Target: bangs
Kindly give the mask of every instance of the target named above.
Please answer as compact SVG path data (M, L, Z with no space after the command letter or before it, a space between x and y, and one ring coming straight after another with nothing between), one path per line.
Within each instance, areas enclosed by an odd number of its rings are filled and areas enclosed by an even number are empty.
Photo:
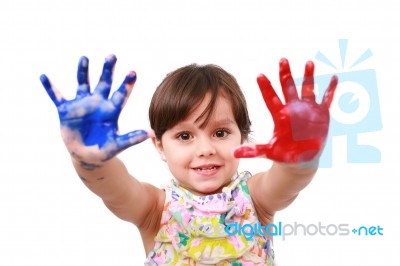
M220 67L213 65L207 65L201 66L193 64L178 69L168 74L158 87L154 94L150 105L149 112L150 126L155 132L156 137L160 140L164 132L188 117L192 111L198 108L209 92L210 100L206 107L194 122L202 121L199 127L204 128L209 122L218 98L220 96L228 99L231 103L232 110L243 135L247 137L249 130L250 123L245 102L244 97L235 79Z
M186 118L189 114L201 104L208 92L210 92L211 96L210 101L202 113L196 120L196 122L204 118L204 120L199 127L205 127L210 119L210 117L218 96L219 83L218 79L211 71L206 68L195 68L187 70L183 73L179 73L179 68L175 75L179 75L179 78L169 79L169 76L166 77L167 82L161 84L154 95L151 106L158 113L158 117L154 116L153 119L158 126L160 131L164 132ZM161 137L156 134L157 139ZM167 81L172 80L172 82Z

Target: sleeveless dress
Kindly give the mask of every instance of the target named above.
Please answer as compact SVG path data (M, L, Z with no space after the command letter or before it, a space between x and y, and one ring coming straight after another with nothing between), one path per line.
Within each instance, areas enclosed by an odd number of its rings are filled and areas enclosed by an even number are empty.
M193 266L210 265L229 266L244 266L257 265L273 266L274 255L271 240L257 230L255 226L260 224L247 187L247 180L251 176L249 172L242 172L228 186L223 188L222 192L205 196L198 196L179 186L176 181L172 180L170 185L165 186L166 198L159 231L155 239L155 247L148 255L145 262L146 266L164 265Z

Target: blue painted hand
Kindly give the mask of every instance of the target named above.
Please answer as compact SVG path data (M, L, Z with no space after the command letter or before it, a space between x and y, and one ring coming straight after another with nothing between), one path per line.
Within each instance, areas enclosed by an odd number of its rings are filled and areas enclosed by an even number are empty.
M77 72L78 86L77 93L75 99L70 100L66 100L62 95L51 83L46 75L42 75L40 79L49 96L57 108L60 121L62 137L65 144L72 156L82 161L93 163L98 163L106 161L125 149L141 142L148 138L150 133L144 130L136 130L123 135L118 135L118 119L122 109L128 99L136 80L136 73L133 71L127 74L119 89L115 91L109 99L112 82L113 70L116 63L117 59L113 54L106 58L100 79L94 91L90 93L90 88L88 72L89 60L85 57L80 58Z

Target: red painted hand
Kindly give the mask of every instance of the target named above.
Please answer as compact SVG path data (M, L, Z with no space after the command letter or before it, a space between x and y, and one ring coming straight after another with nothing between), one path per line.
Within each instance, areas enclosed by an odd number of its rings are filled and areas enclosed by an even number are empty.
M258 76L257 81L265 102L272 116L275 126L272 138L268 144L246 144L239 147L234 151L234 156L238 158L247 158L263 156L275 161L287 163L298 163L310 161L319 156L322 151L329 127L329 107L332 101L334 93L338 83L338 76L333 76L320 104L316 103L314 91L314 64L310 61L306 63L304 77L301 94L301 99L299 98L294 81L291 74L289 63L287 59L281 59L280 64L280 81L286 104L284 105L280 100L267 77L261 74Z

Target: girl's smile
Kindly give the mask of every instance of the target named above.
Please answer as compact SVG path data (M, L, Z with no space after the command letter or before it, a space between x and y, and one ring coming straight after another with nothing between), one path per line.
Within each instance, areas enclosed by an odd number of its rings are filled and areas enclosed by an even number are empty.
M199 118L209 103L210 96L208 93L199 106L192 111L188 117L165 132L160 140L154 140L156 147L162 156L164 156L171 172L181 186L196 194L209 194L219 192L227 184L228 184L237 171L239 160L233 157L232 150L241 144L242 137L232 111L232 107L229 101L223 96L218 96L215 107L209 121L202 127L203 120Z

